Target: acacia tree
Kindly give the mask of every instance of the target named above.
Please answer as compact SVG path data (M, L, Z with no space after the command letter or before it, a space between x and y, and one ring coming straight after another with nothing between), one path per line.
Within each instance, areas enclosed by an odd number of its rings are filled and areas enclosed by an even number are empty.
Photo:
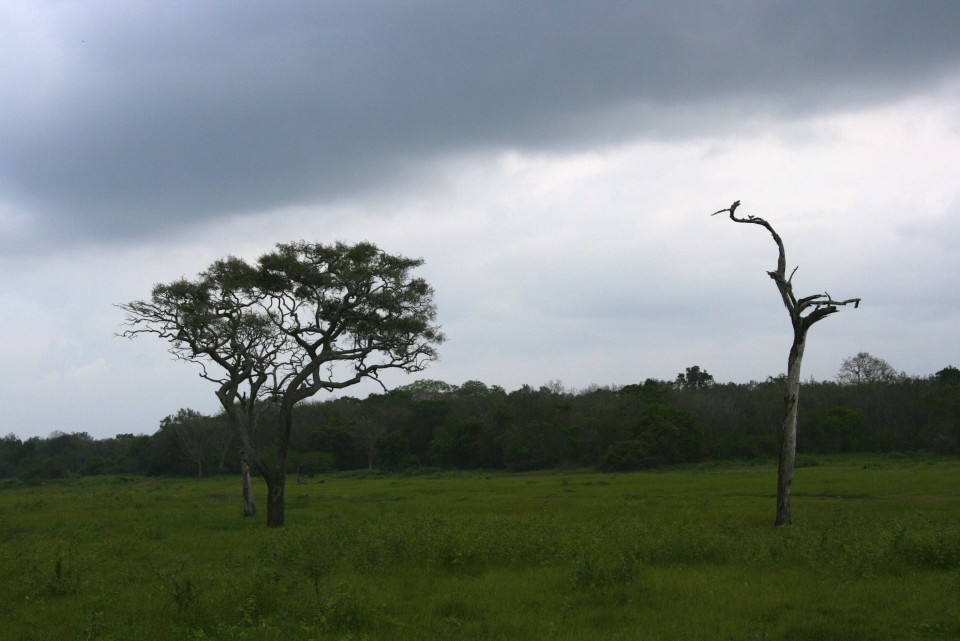
M851 304L856 308L860 302L859 298L836 300L826 293L797 298L793 291L792 279L797 270L796 266L787 277L785 251L782 240L770 224L762 218L750 215L742 218L735 213L740 204L738 199L728 208L719 210L710 215L728 213L731 220L738 223L756 224L766 229L771 235L778 248L778 261L776 270L766 272L776 285L789 315L793 331L793 339L788 358L786 383L784 420L779 435L780 447L778 467L777 499L775 525L789 525L791 521L790 498L795 466L798 406L801 377L801 365L806 343L807 332L817 322L837 312L839 308Z
M285 523L285 490L294 406L322 390L335 391L369 378L378 382L382 370L420 371L436 358L435 346L443 341L443 335L433 323L436 314L432 289L423 279L411 277L411 271L422 264L422 260L389 255L370 243L324 245L299 242L277 245L276 250L262 256L254 267L235 257L214 264L195 284L201 291L186 300L165 301L158 315L156 287L151 303L137 302L122 306L128 313L129 335L151 332L171 341L175 356L203 364L203 377L220 382L217 395L240 434L245 452L267 484L267 526L278 527ZM278 412L276 454L269 458L255 448L252 432L264 400ZM218 375L209 374L205 365L211 361L220 366ZM210 299L224 305L212 307Z
M288 339L289 353L277 367L270 392L279 405L279 436L276 459L269 470L258 456L255 460L268 485L268 525L277 526L284 524L284 495L287 460L295 405L320 391L342 389L369 378L378 382L381 370L421 371L437 356L435 347L445 339L433 322L436 315L432 288L422 278L413 278L410 272L424 261L386 253L370 243L323 245L300 242L278 245L275 251L259 258L259 267L262 308L274 327Z

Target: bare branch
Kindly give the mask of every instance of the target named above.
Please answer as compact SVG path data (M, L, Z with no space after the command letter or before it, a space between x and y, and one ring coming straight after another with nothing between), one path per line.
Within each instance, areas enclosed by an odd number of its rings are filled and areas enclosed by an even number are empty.
M710 215L713 216L722 213L729 212L731 217L735 219L734 217L736 208L740 206L740 200L736 200L730 207L723 209L717 211Z

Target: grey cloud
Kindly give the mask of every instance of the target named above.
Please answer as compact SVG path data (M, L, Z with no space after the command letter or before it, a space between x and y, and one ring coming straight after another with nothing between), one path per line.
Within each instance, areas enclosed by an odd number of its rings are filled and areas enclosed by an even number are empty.
M0 80L15 88L0 107L0 200L38 217L43 234L136 237L178 227L200 219L342 197L390 184L425 158L492 147L550 147L594 144L626 135L675 135L711 125L701 117L685 120L685 107L713 101L727 118L764 111L783 117L894 97L960 70L960 4L953 2L742 2L723 4L610 2L606 3L426 2L288 3L282 9L257 3L93 3L42 10L40 25L24 35L13 18L0 28L12 42Z

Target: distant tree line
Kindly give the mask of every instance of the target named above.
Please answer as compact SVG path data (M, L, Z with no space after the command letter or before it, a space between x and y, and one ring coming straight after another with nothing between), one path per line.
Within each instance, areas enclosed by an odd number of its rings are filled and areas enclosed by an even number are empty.
M512 392L474 380L458 385L425 379L363 400L347 397L300 405L295 413L289 453L291 472L303 476L346 470L398 471L418 468L531 470L583 466L606 471L625 471L712 460L774 458L778 450L777 435L782 416L784 384L781 376L744 384L718 383L705 370L693 365L671 381L649 379L621 387L593 387L575 392L554 381L535 388L526 385ZM910 377L896 372L881 359L862 353L845 360L836 381L808 381L803 384L799 430L800 453L924 451L939 454L960 454L960 370L950 365L929 377ZM76 475L124 474L197 476L238 472L240 442L224 415L208 416L185 408L163 419L154 435L123 434L99 441L86 433L54 433L45 438L18 439L13 433L0 439L0 477L35 480ZM276 446L270 439L278 433L269 423L278 415L268 404L256 434L258 448L268 457Z

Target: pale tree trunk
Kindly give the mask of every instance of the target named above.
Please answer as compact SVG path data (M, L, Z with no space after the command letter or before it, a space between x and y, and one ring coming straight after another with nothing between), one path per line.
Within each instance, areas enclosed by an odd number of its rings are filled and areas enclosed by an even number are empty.
M767 273L775 282L790 317L793 330L793 342L789 356L785 399L784 418L780 434L780 449L778 465L777 499L775 525L780 526L791 524L790 499L796 459L798 407L801 376L801 367L807 332L813 324L838 311L841 306L852 304L857 308L861 299L834 300L827 292L797 299L793 291L792 280L797 268L787 277L786 268L785 249L781 238L765 219L754 216L739 217L734 213L740 205L739 199L728 208L717 211L712 214L727 213L734 222L756 224L763 227L770 233L778 248L778 258L777 269Z
M225 384L217 393L225 412L227 419L240 437L241 445L239 452L244 517L253 517L256 513L256 508L252 484L250 463L251 459L261 473L266 467L253 446L252 436L258 421L258 413L256 405L256 386L248 399L245 394L238 395L235 388Z
M788 369L785 398L785 415L779 438L780 449L778 467L777 499L775 525L789 525L791 521L790 498L795 466L801 366L805 344L805 335L795 335L788 362Z
M256 514L255 500L252 487L250 467L247 454L245 449L240 449L240 463L242 483L243 505L243 517L254 517Z

